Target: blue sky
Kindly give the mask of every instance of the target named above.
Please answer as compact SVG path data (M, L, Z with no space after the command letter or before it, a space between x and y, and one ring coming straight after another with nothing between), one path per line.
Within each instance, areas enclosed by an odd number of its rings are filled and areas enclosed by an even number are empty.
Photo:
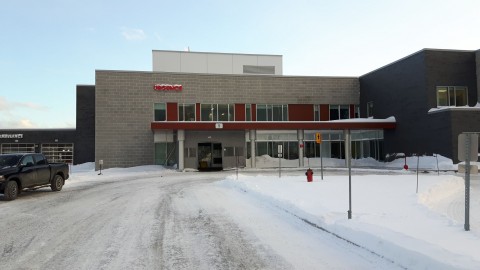
M284 75L333 76L359 76L424 48L475 50L480 48L480 0L421 0L389 1L385 0L347 1L267 0L219 1L105 0L14 0L0 0L0 129L13 128L58 128L75 127L75 89L77 84L95 84L95 69L151 71L152 67L151 50L185 50L188 46L191 51L272 54L283 55Z

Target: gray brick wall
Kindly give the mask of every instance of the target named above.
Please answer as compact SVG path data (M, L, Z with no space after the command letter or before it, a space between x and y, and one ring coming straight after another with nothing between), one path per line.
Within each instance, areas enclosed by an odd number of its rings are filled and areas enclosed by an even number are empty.
M477 50L475 54L476 56L476 68L477 86L477 102L480 102L480 50Z
M104 160L104 167L123 167L154 164L154 155L153 134L150 125L153 120L153 104L157 102L202 103L306 104L359 104L359 83L358 78L348 77L299 77L231 75L219 75L141 72L117 71L96 71L95 100L96 127L95 132L95 161ZM183 90L179 92L173 91L153 91L153 84L183 84Z

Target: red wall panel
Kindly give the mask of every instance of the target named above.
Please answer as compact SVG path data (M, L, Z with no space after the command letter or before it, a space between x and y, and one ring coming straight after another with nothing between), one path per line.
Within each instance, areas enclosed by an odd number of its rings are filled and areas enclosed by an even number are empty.
M177 103L167 103L167 121L178 121L178 107Z
M355 116L355 105L351 104L350 107L350 118L354 118Z
M235 104L235 121L245 121L245 104Z
M289 104L288 107L288 120L291 121L314 121L314 106L311 104Z
M256 121L256 104L251 104L251 111L252 117L252 121Z
M320 107L320 120L323 121L329 121L329 105L327 104L321 104Z
M200 103L196 103L196 121L200 121L200 118L201 114L200 116L201 110Z

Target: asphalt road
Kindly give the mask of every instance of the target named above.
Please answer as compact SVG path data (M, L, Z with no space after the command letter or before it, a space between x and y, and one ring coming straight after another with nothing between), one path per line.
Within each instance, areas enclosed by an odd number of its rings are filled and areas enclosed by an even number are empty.
M223 190L210 183L221 179L232 172L213 173L171 173L163 176L146 178L141 176L84 182L68 181L61 192L53 192L48 188L24 192L15 201L3 201L0 195L0 269L229 269L393 269L397 267L391 263L362 249L338 239L315 228L279 209L245 198L236 191Z

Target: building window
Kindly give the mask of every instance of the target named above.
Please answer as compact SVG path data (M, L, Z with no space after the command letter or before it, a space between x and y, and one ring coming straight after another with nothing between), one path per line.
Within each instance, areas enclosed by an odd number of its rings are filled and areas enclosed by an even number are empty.
M176 144L172 142L159 142L155 143L155 165L173 166L176 162L176 157L175 152Z
M155 103L154 106L154 121L166 121L166 107L165 103Z
M318 105L313 105L314 107L314 121L320 121L320 105L316 104Z
M234 121L234 104L201 104L201 121Z
M257 121L288 121L288 105L257 105Z
M438 86L437 89L437 107L446 106L466 106L468 103L468 91L467 87L463 86Z
M179 121L195 121L196 117L195 112L195 104L179 104Z
M41 152L44 154L48 161L55 162L73 163L74 150L74 146L72 143L64 144L57 144L59 143L53 144L54 143L50 144L42 144L41 147Z
M252 117L251 116L251 104L246 104L245 107L245 115L246 113L245 117L246 121L251 121Z
M360 118L360 106L358 105L354 105L354 118Z
M31 143L25 144L18 143L14 143L10 144L11 143L6 143L1 145L1 154L18 153L35 153L35 144Z
M196 148L185 148L184 151L184 157L189 158L196 158Z
M367 102L367 118L369 117L373 117L373 110L374 106L373 101L369 101L371 102Z
M259 66L247 65L243 65L243 73L246 74L267 74L274 75L275 73L275 66Z
M348 119L350 118L349 105L330 105L330 120Z

